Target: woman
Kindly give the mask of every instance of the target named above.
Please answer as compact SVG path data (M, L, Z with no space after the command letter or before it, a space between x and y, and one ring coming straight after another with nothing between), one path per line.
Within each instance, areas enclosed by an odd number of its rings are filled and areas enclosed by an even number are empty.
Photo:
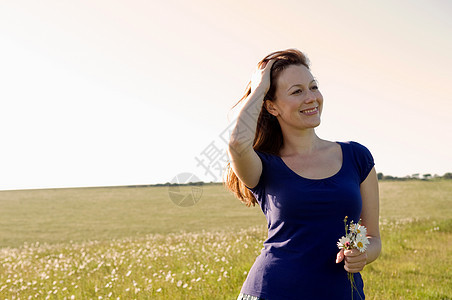
M372 155L364 146L354 142L333 142L320 139L314 131L319 124L323 106L323 98L310 71L307 59L299 50L290 49L271 53L260 62L244 96L240 101L243 105L230 138L229 147L230 163L227 170L226 185L248 206L258 203L266 217L268 224L268 237L260 254L249 272L238 299L352 299L364 299L363 284L359 271L378 257L381 247L379 228L379 202L377 178ZM360 218L367 229L367 236L370 243L362 254L358 249L337 251L337 240L345 234L343 221L345 216L357 223ZM354 273L355 288L352 295L347 272Z

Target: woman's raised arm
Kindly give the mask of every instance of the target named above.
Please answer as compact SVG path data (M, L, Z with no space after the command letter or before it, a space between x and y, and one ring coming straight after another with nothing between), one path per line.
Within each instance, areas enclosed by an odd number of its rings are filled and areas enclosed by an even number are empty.
M252 188L258 184L262 169L262 163L259 157L253 149L253 144L256 131L257 121L263 104L264 98L270 86L270 73L273 62L271 59L269 62L263 64L255 72L251 80L251 91L245 100L245 103L239 114L234 128L231 134L228 150L231 163L231 167L239 179L247 186Z

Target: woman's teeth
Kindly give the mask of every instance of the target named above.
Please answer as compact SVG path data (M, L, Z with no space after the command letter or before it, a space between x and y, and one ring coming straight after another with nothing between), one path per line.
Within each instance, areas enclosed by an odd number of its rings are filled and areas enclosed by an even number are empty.
M317 107L310 109L302 110L301 113L308 114L312 114L317 112L318 110L318 108Z

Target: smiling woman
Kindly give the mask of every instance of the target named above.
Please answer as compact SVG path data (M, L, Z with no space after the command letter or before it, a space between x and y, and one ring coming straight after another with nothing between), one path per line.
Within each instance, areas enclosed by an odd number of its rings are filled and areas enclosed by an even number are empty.
M229 142L230 163L227 170L226 185L247 206L259 204L268 221L268 237L261 252L251 269L237 299L343 299L364 298L363 283L359 272L378 257L381 247L378 221L379 215L378 184L372 155L367 148L355 142L335 142L319 139L314 129L319 126L324 100L310 71L308 61L303 52L293 49L271 53L260 62L243 98L244 104L240 112ZM367 234L370 244L364 253L354 249L337 252L336 241L342 236L343 220L346 215L356 223L361 219L368 230ZM355 288L350 291L347 272L353 274ZM330 285L328 289L323 288L325 280Z
M322 95L319 90L317 84L308 68L303 65L288 65L280 75L277 80L277 87L274 98L265 101L266 108L271 115L277 117L283 133L287 135L288 131L301 129L316 128L320 123L320 116L322 111L323 99Z

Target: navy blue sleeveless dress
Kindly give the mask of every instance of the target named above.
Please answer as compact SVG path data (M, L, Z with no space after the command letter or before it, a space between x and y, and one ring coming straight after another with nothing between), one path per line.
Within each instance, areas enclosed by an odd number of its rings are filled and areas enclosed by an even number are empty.
M365 179L374 165L373 157L367 148L355 142L340 143L343 160L341 168L335 175L324 179L309 179L301 177L289 168L280 157L256 151L262 161L263 169L258 185L251 190L266 217L268 225L268 236L242 287L241 293L269 300L332 299L351 299L351 286L342 263L336 264L337 240L345 234L343 221L346 215L349 220L359 221L362 205L360 185ZM364 299L363 282L360 273L354 273L356 289L353 299Z

